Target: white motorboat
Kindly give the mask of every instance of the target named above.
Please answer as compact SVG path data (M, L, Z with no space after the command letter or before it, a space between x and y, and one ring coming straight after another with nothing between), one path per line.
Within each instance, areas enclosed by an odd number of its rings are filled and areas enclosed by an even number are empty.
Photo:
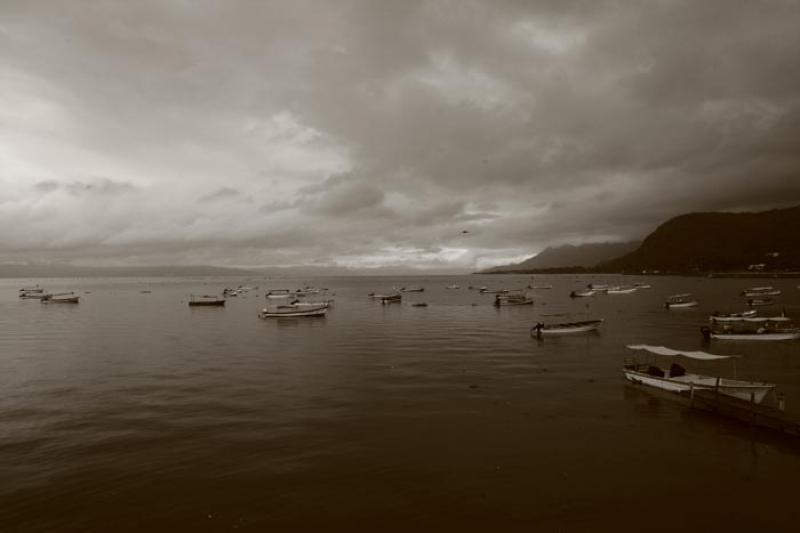
M774 300L771 298L752 298L747 300L747 305L751 307L760 307L769 306L774 304Z
M532 336L540 337L544 335L561 335L568 334L585 333L598 330L603 323L605 319L597 319L595 320L590 320L573 322L545 324L546 323L538 323L532 327L530 331Z
M690 393L694 390L709 390L748 401L759 403L776 387L773 383L749 381L688 373L680 364L672 363L666 371L654 364L641 364L634 361L625 363L623 367L623 374L629 382L650 387L677 394ZM710 361L726 360L739 356L717 355L699 351L684 351L674 350L661 346L637 345L628 345L628 349L644 351L663 357L682 357L695 360Z

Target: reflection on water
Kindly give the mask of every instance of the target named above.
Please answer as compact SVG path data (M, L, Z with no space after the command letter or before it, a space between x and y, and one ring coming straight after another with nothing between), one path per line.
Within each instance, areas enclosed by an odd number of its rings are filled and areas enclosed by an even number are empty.
M792 489L800 469L796 443L703 414L689 413L672 403L624 386L619 370L628 343L662 344L680 349L703 349L699 328L710 311L743 310L739 295L747 281L688 278L651 278L652 290L571 300L568 292L603 277L554 276L536 281L554 285L552 290L534 290L535 306L493 308L493 296L466 289L470 286L521 288L529 282L525 276L302 279L298 280L160 279L2 280L0 294L0 531L307 529L452 529L597 530L597 523L619 527L663 513L667 502L679 501L681 509L662 529L753 526L792 530L797 520ZM741 354L738 375L774 381L787 395L787 409L800 415L800 344L713 343L706 350ZM336 301L325 318L260 320L266 289L307 285L328 286ZM537 340L528 333L534 323L572 319L606 318L599 334ZM80 305L46 305L16 298L16 289L33 281L53 290L77 290L82 296ZM238 284L262 287L229 300L224 308L189 308L188 294L212 294ZM425 293L405 293L403 305L383 305L366 297L369 292L424 285ZM785 291L779 302L790 315L800 315L800 293L790 279L770 281ZM689 291L702 301L699 309L665 311L664 296ZM696 370L714 370L701 362Z

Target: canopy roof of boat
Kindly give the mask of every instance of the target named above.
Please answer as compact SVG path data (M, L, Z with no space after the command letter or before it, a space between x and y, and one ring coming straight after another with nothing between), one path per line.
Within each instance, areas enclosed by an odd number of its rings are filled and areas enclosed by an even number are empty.
M675 350L662 346L640 345L627 345L627 348L635 350L644 350L658 355L667 356L683 356L691 359L704 360L717 360L741 357L737 355L717 355L708 353L701 351L685 351Z

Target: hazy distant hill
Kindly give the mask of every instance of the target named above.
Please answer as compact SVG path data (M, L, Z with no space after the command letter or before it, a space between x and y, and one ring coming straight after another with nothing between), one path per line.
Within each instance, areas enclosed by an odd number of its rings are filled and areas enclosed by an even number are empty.
M56 264L0 264L0 278L30 278L75 277L180 277L203 276L244 276L256 274L252 271L242 269L208 266L158 266L102 267Z
M646 238L637 250L602 265L603 270L625 271L657 270L674 272L747 270L752 265L760 265L763 270L787 270L800 268L800 206L755 213L696 213L679 216L664 223Z
M638 242L626 242L622 243L601 243L577 245L564 245L556 247L549 247L538 254L520 263L496 267L483 271L487 273L510 272L526 272L545 269L557 269L573 267L579 267L590 268L626 254L636 249L641 244Z

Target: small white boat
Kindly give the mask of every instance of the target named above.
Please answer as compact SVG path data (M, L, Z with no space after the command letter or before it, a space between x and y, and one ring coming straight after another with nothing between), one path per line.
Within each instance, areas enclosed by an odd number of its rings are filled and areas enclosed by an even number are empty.
M632 285L638 289L650 289L653 287L649 284L641 282L637 282Z
M400 292L404 292L408 293L415 292L424 292L424 288L422 287L402 287L401 289L400 287Z
M769 306L774 304L774 300L771 298L753 298L747 300L747 305L751 307L760 307Z
M778 341L795 340L800 339L800 328L788 328L760 327L754 330L738 330L731 328L725 328L721 330L715 330L706 326L701 326L701 332L707 340L757 341Z
M494 303L496 307L506 306L533 305L534 301L532 298L530 298L523 294L516 295L501 295L497 294Z
M276 290L271 290L266 293L265 296L268 299L287 299L293 296L290 290L286 289L274 289Z
M776 316L756 316L756 310L751 310L747 312L725 315L710 315L709 320L713 323L743 322L752 323L779 322L790 322L792 319L784 314Z
M616 288L611 288L607 290L607 294L612 295L618 295L631 294L637 291L639 289L636 287L614 287Z
M481 287L479 291L480 293L485 294L505 294L509 292L509 290L507 289L501 289L491 290L485 287Z
M39 300L43 303L62 303L75 304L79 303L80 297L71 292L68 293L46 294Z
M301 317L316 317L325 316L329 307L326 305L311 307L292 305L280 305L275 307L262 309L258 316L261 318Z
M722 394L757 403L761 403L768 394L775 389L775 385L767 382L759 382L725 378L689 373L679 364L673 363L665 370L653 364L641 364L634 361L625 363L623 367L624 377L630 382L678 394L690 394L694 390L706 390L717 391ZM710 361L730 359L737 356L716 355L700 351L684 351L674 350L661 346L635 345L628 345L628 349L647 351L658 356L671 357L683 357L688 359Z
M598 330L603 323L605 319L590 320L564 323L555 323L551 324L539 323L532 327L530 331L532 336L540 337L544 335L556 335L584 333Z
M44 290L35 290L37 291L25 292L19 292L19 298L24 299L41 299L45 297L49 296L49 294L44 292Z
M384 304L399 303L403 300L401 294L394 294L392 295L385 295L380 297L381 303Z
M595 296L595 295L599 291L595 290L593 290L589 289L591 290L572 291L570 294L570 298L591 297Z
M689 308L698 306L699 302L691 297L691 293L681 293L683 294L678 294L667 297L664 304L665 308L669 309L678 308Z
M727 321L737 321L743 319L743 318L754 317L757 315L757 311L752 309L736 313L721 313L715 312L708 318L713 321L718 321L722 322Z
M39 293L43 293L44 289L39 287L37 284L36 286L32 287L23 288L19 289L19 293L32 293L30 294Z
M587 285L587 289L588 289L596 291L606 291L610 288L608 284L597 284L591 283Z
M768 296L774 296L781 295L782 291L771 286L765 286L763 287L754 287L746 289L740 293L740 295L749 298L758 298Z

